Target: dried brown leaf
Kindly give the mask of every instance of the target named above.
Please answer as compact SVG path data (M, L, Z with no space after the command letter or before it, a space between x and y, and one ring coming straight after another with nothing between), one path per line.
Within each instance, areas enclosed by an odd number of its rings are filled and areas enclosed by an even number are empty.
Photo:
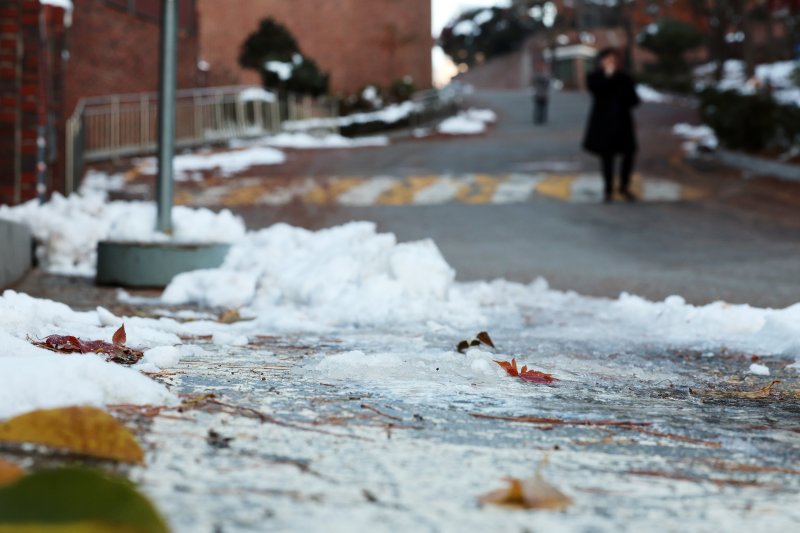
M119 346L124 346L127 340L125 328L124 323L114 334L112 338L112 344Z
M513 478L507 478L508 485L506 488L495 490L480 497L479 501L484 504L491 504L523 509L564 510L572 504L572 499L538 475L524 480Z
M779 380L773 380L770 384L765 387L754 391L744 391L705 389L689 389L690 394L701 397L726 399L724 398L750 399L762 399L769 398L772 394L773 387L781 381Z

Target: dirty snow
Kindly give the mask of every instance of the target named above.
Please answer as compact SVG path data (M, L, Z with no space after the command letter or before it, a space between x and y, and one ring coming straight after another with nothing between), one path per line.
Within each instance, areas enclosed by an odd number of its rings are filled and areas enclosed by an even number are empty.
M174 164L175 179L179 181L187 181L191 179L192 173L217 169L222 177L229 177L255 166L283 164L286 160L286 156L279 150L266 146L252 146L238 150L219 152L183 154L175 156L173 166ZM139 160L139 170L144 174L153 175L157 173L157 159L152 157Z
M318 129L346 127L355 124L360 124L374 122L382 122L388 125L394 124L406 119L413 113L422 110L422 105L411 100L397 104L393 104L376 111L359 113L333 118L316 118L285 122L283 127L287 131L302 131Z
M318 149L341 148L351 148L385 146L389 144L389 139L385 136L373 136L350 138L337 134L313 135L303 132L287 132L255 139L230 141L229 145L233 148L253 147L258 145L290 149Z
M683 138L685 141L683 145L684 150L687 154L694 155L700 150L715 150L719 144L718 140L712 128L706 125L692 125L685 123L680 123L673 126L673 133Z

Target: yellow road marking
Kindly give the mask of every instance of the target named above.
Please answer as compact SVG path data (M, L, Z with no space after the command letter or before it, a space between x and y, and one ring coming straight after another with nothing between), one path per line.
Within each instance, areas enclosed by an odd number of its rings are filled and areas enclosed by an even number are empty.
M390 189L379 196L376 201L377 204L388 205L404 205L413 203L414 198L417 192L431 186L440 177L436 176L411 176L404 180L400 180Z
M317 204L323 204L334 203L340 195L355 187L365 182L366 178L352 177L346 177L332 179L316 185L313 190L306 194L303 199L306 203Z
M507 177L502 177L486 175L476 175L474 178L474 184L463 187L456 195L456 199L461 202L467 204L481 204L490 203L493 197L495 192L501 183L507 180Z
M569 201L572 195L572 183L577 177L573 175L548 175L545 179L536 184L535 191L539 195L551 197L564 201Z
M222 205L227 206L252 205L256 203L270 188L263 185L254 185L252 186L246 186L233 189L224 196L221 201Z

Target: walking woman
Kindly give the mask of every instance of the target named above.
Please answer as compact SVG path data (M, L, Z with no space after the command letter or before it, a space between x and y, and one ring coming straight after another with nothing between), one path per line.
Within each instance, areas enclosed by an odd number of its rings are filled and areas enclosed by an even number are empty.
M586 150L600 157L604 184L604 202L611 202L613 198L616 159L621 157L620 180L619 192L628 201L635 201L636 197L630 190L630 182L637 145L632 110L640 102L633 79L621 69L621 60L618 51L609 47L599 52L597 58L597 68L587 76L587 85L592 96L593 101L583 145Z

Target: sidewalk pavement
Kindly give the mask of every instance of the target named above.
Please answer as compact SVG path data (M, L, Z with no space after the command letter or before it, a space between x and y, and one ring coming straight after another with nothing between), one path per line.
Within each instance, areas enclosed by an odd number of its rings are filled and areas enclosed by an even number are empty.
M287 531L519 531L530 529L551 531L732 530L790 530L800 519L796 498L800 485L796 371L789 368L790 359L772 358L767 362L773 374L766 377L741 373L751 362L750 354L731 351L676 350L623 338L616 346L545 334L567 327L558 316L536 313L525 328L495 322L490 329L501 359L516 357L556 375L559 381L548 386L507 379L505 388L469 375L467 368L474 356L453 353L459 332L432 329L412 336L386 328L351 328L276 336L269 331L241 346L221 345L203 334L184 338L193 355L151 377L188 399L213 394L217 403L197 402L179 412L120 407L112 412L130 423L147 450L146 466L132 470L131 476L164 513L176 533ZM101 304L119 316L154 316L172 311L160 303L119 303L114 290L97 288L88 280L55 278L36 272L17 287L34 295L54 298L87 310ZM527 478L537 472L573 500L565 511L524 511L478 504L479 496L503 486L505 477ZM714 392L720 390L753 391L774 380L782 380L771 395L751 398ZM355 357L363 359L365 367L336 366ZM153 297L153 292L134 292L133 296ZM419 355L440 352L434 359Z

